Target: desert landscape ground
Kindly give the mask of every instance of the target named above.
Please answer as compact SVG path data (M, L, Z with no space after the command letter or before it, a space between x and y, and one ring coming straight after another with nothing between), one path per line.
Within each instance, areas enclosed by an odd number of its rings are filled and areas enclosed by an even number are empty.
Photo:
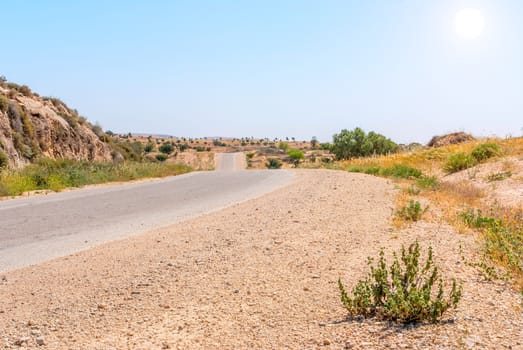
M459 132L433 138L426 147L420 144L397 145L385 136L357 128L334 135L332 143L275 139L233 138L177 138L169 136L114 135L88 123L58 100L42 99L19 87L10 87L0 113L5 125L0 178L0 218L3 224L0 234L0 345L6 349L269 349L389 349L523 349L523 207L523 138L478 138ZM341 285L354 297L366 294L360 283L372 281L367 260L384 255L389 263L400 249L417 241L423 252L431 250L441 278L441 300L436 288L423 292L430 304L419 305L416 294L402 294L393 280L369 287L369 295L383 287L406 303L388 318L379 304L348 304ZM57 148L48 138L34 139L32 118L42 118L40 127L53 137L57 123L71 134L57 133ZM436 309L448 296L454 281L458 287L456 307ZM74 138L79 123L86 145ZM191 173L161 180L149 179ZM405 322L410 311L417 316ZM92 145L92 153L83 152ZM414 281L423 281L421 273Z
M217 349L433 349L523 349L523 128L521 123L523 80L523 0L290 1L81 1L6 1L0 8L3 29L0 80L0 349L97 350Z
M336 348L343 349L402 348L423 349L483 348L522 349L523 321L521 310L521 295L505 281L485 281L478 270L465 263L481 254L477 235L460 233L447 223L421 221L404 228L395 228L390 224L398 191L390 180L359 174L325 170L299 170L293 183L271 194L204 216L128 239L105 244L89 250L34 266L2 274L0 319L3 347L8 348L37 348L67 349L272 348ZM423 247L433 245L436 259L444 274L463 281L463 298L458 309L449 311L440 323L406 326L370 319L349 319L339 301L338 278L351 285L365 274L367 256L376 254L380 247L386 248L387 255L416 238Z

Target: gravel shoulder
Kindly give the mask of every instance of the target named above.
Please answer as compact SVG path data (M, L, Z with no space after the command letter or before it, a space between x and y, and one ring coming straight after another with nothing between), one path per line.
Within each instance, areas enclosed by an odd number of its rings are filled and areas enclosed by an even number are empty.
M461 245L466 260L474 260L480 249L473 235L460 234L446 224L422 222L405 229L394 229L390 224L396 190L390 181L365 175L323 170L299 171L292 185L255 199L188 221L34 266L0 275L0 346L7 348L90 349L233 349L256 348L298 349L307 348L355 349L402 348L425 349L484 348L523 348L523 320L520 296L503 282L484 282L477 270L463 263L460 250ZM337 280L340 276L349 288L367 273L366 256L376 256L381 246L389 253L417 239L424 249L432 243L436 261L447 278L456 277L464 282L464 296L457 310L451 310L441 324L401 327L372 320L348 320L339 300Z

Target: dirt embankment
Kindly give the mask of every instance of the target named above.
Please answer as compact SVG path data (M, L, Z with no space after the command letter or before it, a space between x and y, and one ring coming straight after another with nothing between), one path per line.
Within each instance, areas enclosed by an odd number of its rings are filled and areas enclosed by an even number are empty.
M459 234L447 225L422 222L403 230L391 229L390 221L396 189L386 180L364 175L330 171L300 171L295 183L281 190L230 208L177 225L52 261L38 266L11 272L0 278L0 344L6 348L26 347L56 349L236 349L259 348L292 349L311 348L342 349L403 348L422 349L486 348L523 348L523 321L519 296L507 285L497 282L484 283L475 269L464 264L460 256L460 244L469 260L479 248L473 236ZM349 288L367 273L366 256L376 256L381 246L389 253L418 238L423 249L431 243L444 276L464 280L464 294L459 308L448 313L441 324L415 327L400 327L372 320L348 320L339 300L337 280L340 275Z

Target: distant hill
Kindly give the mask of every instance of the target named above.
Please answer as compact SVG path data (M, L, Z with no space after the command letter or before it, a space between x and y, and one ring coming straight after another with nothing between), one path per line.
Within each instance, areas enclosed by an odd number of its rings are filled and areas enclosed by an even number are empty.
M0 77L0 166L21 167L40 157L45 157L55 159L68 159L98 161L112 160L112 147L106 143L103 130L98 126L91 124L75 110L70 108L59 99L42 97L32 92L30 88L6 81L4 77Z

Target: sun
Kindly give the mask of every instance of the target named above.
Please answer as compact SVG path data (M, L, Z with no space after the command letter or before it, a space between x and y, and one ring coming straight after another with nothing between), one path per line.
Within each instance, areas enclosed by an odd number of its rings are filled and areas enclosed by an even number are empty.
M466 8L457 13L455 20L455 27L456 31L462 38L469 39L473 39L478 37L482 32L484 28L485 24L484 18L480 11L476 9L472 8Z

